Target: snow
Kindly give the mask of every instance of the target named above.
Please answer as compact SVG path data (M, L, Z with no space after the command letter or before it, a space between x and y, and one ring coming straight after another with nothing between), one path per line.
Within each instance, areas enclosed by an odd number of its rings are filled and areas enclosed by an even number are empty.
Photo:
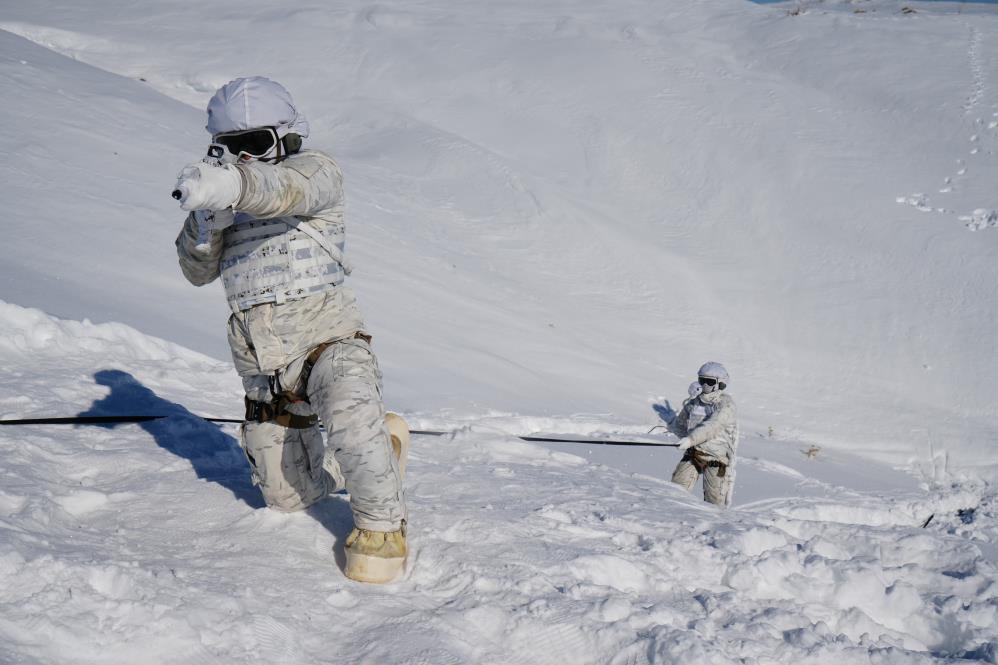
M986 3L866 2L546 2L297 3L293 9L258 0L209 3L36 0L0 9L0 85L5 91L0 186L7 211L0 276L0 418L153 413L170 417L137 425L0 427L0 663L561 663L926 663L952 659L998 662L998 512L993 484L998 478L998 356L993 352L998 248L994 241L998 139L998 12ZM235 427L210 425L197 416L236 417L243 396L224 341L225 306L219 287L193 289L179 275L172 244L182 217L168 193L179 168L204 153L204 105L217 86L238 75L268 75L288 86L313 127L311 143L339 159L346 177L353 277L385 374L387 403L415 426L453 434L415 437L409 473L412 555L405 579L384 588L352 584L339 571L350 515L343 494L295 516L268 512L250 483ZM675 450L525 443L517 433L639 438L665 421L706 359L728 367L743 434L733 509L722 512L669 484Z
M165 413L169 418L133 425L3 427L0 431L0 531L0 642L5 662L424 663L592 663L861 662L914 663L959 656L993 663L998 655L998 507L987 483L929 484L869 461L864 471L884 481L873 486L843 453L787 454L785 465L754 456L764 443L750 438L738 469L740 502L723 512L665 480L528 443L489 427L464 427L445 437L415 436L408 471L412 553L406 577L391 586L358 585L342 577L342 544L352 524L346 495L335 495L302 514L280 514L264 509L230 425L213 425L191 415L210 413L238 397L239 381L226 365L116 323L96 324L57 319L10 304L1 304L3 339L0 362L18 377L0 390L0 404L20 404L15 395L66 413ZM649 448L661 470L672 468L675 452Z

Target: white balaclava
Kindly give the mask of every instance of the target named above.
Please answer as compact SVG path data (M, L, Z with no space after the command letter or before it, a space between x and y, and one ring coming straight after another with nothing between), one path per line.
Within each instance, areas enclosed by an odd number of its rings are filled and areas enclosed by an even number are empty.
M309 135L309 125L305 116L298 111L289 92L279 83L264 77L256 76L234 79L223 86L214 94L207 106L208 121L205 129L214 137L219 134L266 127L274 127L280 140L292 133L304 138Z

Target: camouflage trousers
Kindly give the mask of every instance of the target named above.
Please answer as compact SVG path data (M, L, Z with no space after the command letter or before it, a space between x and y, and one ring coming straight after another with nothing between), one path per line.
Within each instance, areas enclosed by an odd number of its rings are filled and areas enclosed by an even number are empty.
M702 473L703 481L704 500L722 507L729 506L733 489L734 473L732 466L726 466L724 476L720 475L722 467L708 466L702 463L696 463L692 455L687 453L677 465L672 476L672 481L690 491Z
M304 389L309 401L296 404L292 410L300 415L317 414L327 433L325 445L319 428L299 429L285 428L273 422L248 422L243 425L241 441L252 468L254 481L260 488L268 507L285 512L302 510L332 492L345 488L348 492L356 526L373 531L393 531L399 529L405 514L404 494L397 461L392 451L381 394L381 374L375 357L366 340L351 338L330 345L316 361ZM270 376L244 377L244 386L250 399L267 402L271 399ZM277 374L285 388L291 381L298 383L302 365L298 361Z

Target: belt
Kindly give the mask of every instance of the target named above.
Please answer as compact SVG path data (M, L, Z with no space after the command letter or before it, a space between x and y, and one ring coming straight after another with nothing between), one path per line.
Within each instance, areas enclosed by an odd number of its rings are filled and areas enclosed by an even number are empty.
M704 468L710 467L714 468L718 468L718 477L725 477L727 465L724 463L714 459L703 460L695 454L690 454L688 458L690 462L694 465L698 472L702 473Z

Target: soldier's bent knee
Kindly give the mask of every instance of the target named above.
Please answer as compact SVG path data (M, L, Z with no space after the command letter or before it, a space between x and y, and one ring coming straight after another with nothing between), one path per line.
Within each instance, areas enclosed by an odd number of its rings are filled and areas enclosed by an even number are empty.
M283 512L295 512L306 508L322 498L328 493L327 475L322 468L322 446L321 435L317 429L308 430L290 429L272 422L259 423L249 422L244 424L241 439L242 447L251 466L254 484L258 486L268 507Z

